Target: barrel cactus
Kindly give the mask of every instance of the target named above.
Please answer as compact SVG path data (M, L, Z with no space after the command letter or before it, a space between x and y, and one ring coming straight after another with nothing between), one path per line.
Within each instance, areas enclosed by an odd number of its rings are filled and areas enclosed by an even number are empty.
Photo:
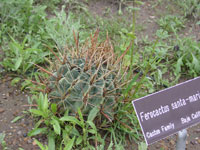
M123 56L117 58L114 53L113 48L108 38L105 42L98 44L97 39L98 35L98 31L91 38L91 42L86 42L86 44L80 48L78 43L78 39L75 37L76 47L71 50L68 49L63 52L62 56L58 57L56 62L54 70L51 75L48 81L47 86L49 94L49 98L52 103L57 103L61 112L66 112L64 111L69 110L70 115L76 115L78 109L80 109L85 117L86 117L93 108L98 108L98 111L102 118L107 119L112 122L115 114L115 109L117 102L118 98L120 97L122 85L125 85L122 82L122 76L120 70L120 62Z

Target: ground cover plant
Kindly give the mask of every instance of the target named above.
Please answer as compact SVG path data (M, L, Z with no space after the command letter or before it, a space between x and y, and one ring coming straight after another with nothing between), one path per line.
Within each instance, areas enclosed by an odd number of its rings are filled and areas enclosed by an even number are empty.
M200 2L197 0L185 0L181 1L179 0L176 2L183 10L184 16L186 17L190 17L199 18L200 16Z
M138 39L136 31L142 32L149 28L137 24L138 14L144 5L149 7L149 2L132 1L122 0L118 1L112 0L104 2L103 0L99 1L107 4L105 8L101 8L99 15L93 15L90 9L92 1L88 0L54 0L50 1L30 0L2 0L0 3L0 38L1 48L4 53L0 53L4 58L0 64L0 79L3 80L5 74L11 76L11 84L19 87L22 91L27 91L32 94L28 99L28 108L31 108L24 113L29 114L35 122L34 129L28 132L28 136L36 138L33 143L43 150L67 149L128 149L132 142L136 143L132 149L136 149L143 150L147 149L143 139L141 130L131 103L132 100L174 85L184 78L192 78L200 75L200 42L192 37L188 37L181 35L187 27L187 19L194 19L196 24L198 24L199 14L199 1L178 1L176 2L152 1L152 8L160 7L169 2L169 10L172 3L177 3L177 10L182 9L178 14L165 13L154 20L154 16L150 16L147 20L156 24L156 31L153 39L146 36ZM9 146L5 141L6 135L3 131L0 135L0 143L5 150ZM19 121L21 117L17 116L14 122ZM44 135L45 139L37 138ZM108 6L112 4L113 8ZM112 13L115 10L116 14Z
M126 98L126 102L121 99L122 93L127 92L126 86L130 84L129 78L133 78L131 84L135 82L138 76L126 78L126 73L121 70L123 66L119 65L122 63L123 56L127 53L128 49L119 57L117 59L108 38L104 43L98 43L98 29L95 34L91 39L89 43L80 47L78 41L76 43L76 47L71 50L64 51L64 55L59 56L55 55L57 59L56 62L52 63L55 67L56 72L51 73L43 68L38 67L43 71L51 76L46 84L45 94L46 92L49 96L49 105L48 102L47 95L44 96L40 93L40 97L36 99L38 105L38 109L31 109L30 112L37 116L41 116L42 118L39 122L34 130L30 132L30 136L31 136L43 133L48 133L52 132L51 125L53 125L53 131L58 135L63 136L67 136L59 142L58 138L55 137L48 134L48 137L53 139L50 144L55 146L55 143L57 143L56 147L68 147L67 139L77 144L71 144L71 148L77 149L93 149L98 148L105 149L105 143L103 142L106 137L111 135L111 142L114 138L114 143L116 148L123 148L122 144L125 142L125 135L140 137L139 133L130 127L133 122L127 122L128 119L132 120L131 115L126 109L121 109L130 107L130 99ZM50 128L39 128L39 125L43 123L41 120L45 120L44 123ZM98 133L104 131L106 135L103 137ZM124 119L118 120L119 116L123 116ZM69 129L75 128L74 131L71 133ZM90 143L95 143L95 146L94 146ZM124 107L120 107L123 103ZM51 110L49 110L49 106L51 106ZM69 124L75 124L72 126ZM117 138L116 134L119 134ZM114 147L111 144L110 147Z

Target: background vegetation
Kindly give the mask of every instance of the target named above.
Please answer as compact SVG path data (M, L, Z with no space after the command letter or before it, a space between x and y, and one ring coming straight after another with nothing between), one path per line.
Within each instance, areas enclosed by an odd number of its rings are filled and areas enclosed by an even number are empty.
M47 150L62 149L66 150L73 149L126 149L126 143L133 140L138 143L138 149L146 149L142 136L141 130L131 103L132 100L140 97L171 86L177 84L181 78L187 79L199 76L200 72L200 42L189 36L184 36L181 34L186 26L188 20L193 19L196 25L200 25L200 2L197 0L179 0L174 2L181 11L175 15L173 14L167 14L157 19L156 22L158 26L154 40L147 37L137 38L137 31L145 27L138 26L136 20L138 11L142 1L130 1L123 0L115 2L118 7L117 14L112 13L109 7L104 9L103 16L93 15L89 9L88 5L91 1L67 0L8 0L1 0L0 5L0 48L4 53L2 58L5 58L0 63L3 67L1 72L8 73L13 77L12 81L12 85L20 85L21 89L27 91L33 95L28 100L29 104L37 104L37 107L29 109L30 114L37 118L35 128L29 132L29 136L33 136L45 134L48 141L48 145L43 145L41 141L36 141L37 145L43 150ZM86 117L81 109L78 109L76 115L70 115L69 109L61 113L57 104L50 101L45 88L46 81L50 79L50 73L46 70L50 70L55 74L54 67L56 62L63 58L64 49L69 49L76 50L78 41L78 46L82 47L96 31L96 29L100 29L98 40L96 44L106 40L107 34L116 54L124 57L121 61L121 75L126 74L122 80L128 80L127 84L122 89L120 98L115 109L115 121L104 120L101 127L95 119L99 110L93 109ZM0 142L6 147L4 140L5 134L2 134ZM162 5L163 1L159 0L155 5Z

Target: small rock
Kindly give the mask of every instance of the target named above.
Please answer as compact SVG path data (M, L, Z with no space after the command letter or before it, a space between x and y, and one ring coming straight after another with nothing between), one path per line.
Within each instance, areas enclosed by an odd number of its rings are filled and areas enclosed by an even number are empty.
M9 97L11 95L8 93L7 92L6 97Z
M23 136L26 137L27 137L27 133L24 133Z
M195 145L195 141L193 141L189 142L193 145Z
M25 122L25 125L28 126L29 124L29 122Z
M160 149L160 145L156 145L156 149Z
M7 99L6 94L2 94L2 98L5 99Z
M196 129L195 132L200 133L200 129Z
M3 113L5 110L2 108L0 108L0 113Z
M30 139L26 141L28 142L26 143L31 144L32 142L32 140Z
M170 144L173 145L175 145L175 141L174 140L170 140Z
M33 146L37 145L35 141L33 141L32 145L35 145Z
M11 142L13 143L11 144L16 145L17 142L16 139Z
M18 135L22 135L22 131L18 131L17 133Z
M150 16L151 19L154 19L156 17L154 16Z

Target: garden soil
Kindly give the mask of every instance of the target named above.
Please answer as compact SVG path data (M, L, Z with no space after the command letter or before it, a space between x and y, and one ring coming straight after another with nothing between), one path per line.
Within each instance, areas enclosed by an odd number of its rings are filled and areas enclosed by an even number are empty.
M25 150L40 150L35 144L33 139L27 136L28 132L34 127L34 119L29 115L23 112L28 111L29 107L27 99L28 95L25 93L20 91L20 87L13 87L10 82L12 79L8 74L4 74L0 82L0 133L5 133L6 137L5 139L7 146L9 150L17 150L22 147ZM145 28L141 32L137 32L137 36L139 39L143 35L148 35L150 39L154 39L155 32L158 28L156 23L156 19L168 12L162 11L165 10L164 5L160 6L156 6L156 8L152 9L152 4L155 4L156 1L153 0L149 1L144 1L144 5L141 6L141 10L137 14L137 21L136 21L138 25L145 25ZM187 145L187 150L200 150L200 124L188 129ZM92 1L89 5L90 9L94 15L102 15L103 8L105 8L112 4L112 13L114 13L118 10L117 5L113 0L105 1L107 0L98 0L98 2ZM176 144L177 136L176 134L172 136L155 143L149 146L147 150L174 150ZM191 19L187 24L186 28L182 34L185 35L193 35L196 40L200 40L200 27L195 25ZM137 146L136 146L135 142L128 142L129 148L126 149L133 150L137 150ZM22 118L12 124L12 120L18 116L22 116ZM172 13L176 13L177 10L173 7L171 7ZM39 141L45 141L41 136ZM3 54L0 48L0 56L4 55ZM4 148L0 145L0 150ZM0 66L0 70L2 70L2 66Z

